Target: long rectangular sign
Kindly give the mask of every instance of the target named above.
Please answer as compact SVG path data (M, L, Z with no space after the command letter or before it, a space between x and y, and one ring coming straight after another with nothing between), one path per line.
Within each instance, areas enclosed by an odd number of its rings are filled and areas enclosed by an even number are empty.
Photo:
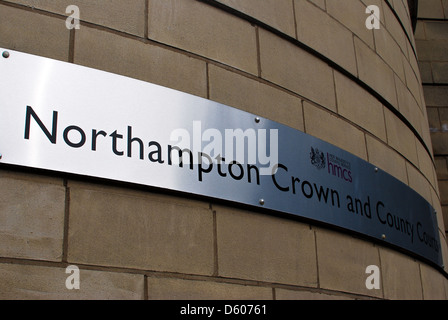
M0 163L113 180L192 194L287 214L326 224L382 241L437 265L442 266L441 248L436 217L432 206L411 188L365 161L335 146L287 126L202 98L153 84L97 70L5 49L0 49L3 54L0 58Z

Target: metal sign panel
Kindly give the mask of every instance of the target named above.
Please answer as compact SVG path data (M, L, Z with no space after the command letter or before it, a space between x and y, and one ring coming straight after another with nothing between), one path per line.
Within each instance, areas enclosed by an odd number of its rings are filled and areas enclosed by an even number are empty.
M193 194L271 210L321 222L383 241L438 265L442 265L441 248L435 213L431 205L411 188L365 161L335 146L287 126L205 99L164 87L93 69L9 50L9 55L0 56L0 143L1 163L114 180Z

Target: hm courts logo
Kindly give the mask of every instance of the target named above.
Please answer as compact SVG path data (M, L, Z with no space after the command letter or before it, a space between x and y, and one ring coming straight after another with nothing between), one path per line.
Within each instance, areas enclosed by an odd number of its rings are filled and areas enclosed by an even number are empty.
M321 169L325 168L326 166L325 154L317 149L318 148L314 149L312 146L311 148L310 156L311 162L312 166L313 165L320 170Z
M352 183L353 181L351 163L342 158L330 153L321 151L319 149L311 147L310 158L311 164L320 170L326 168L328 173L329 174L337 177L347 182Z

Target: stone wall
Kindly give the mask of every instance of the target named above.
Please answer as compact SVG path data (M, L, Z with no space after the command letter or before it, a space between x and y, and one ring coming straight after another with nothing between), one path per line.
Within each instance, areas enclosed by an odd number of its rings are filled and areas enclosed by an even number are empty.
M445 231L448 230L447 221L448 223L448 171L447 167L448 151L448 1L437 1L421 0L419 6L419 17L415 36L426 104L432 141L443 212L445 223Z
M243 1L151 0L108 1L70 0L0 0L0 46L103 70L162 85L238 108L287 125L327 141L379 167L414 189L436 208L441 238L446 239L426 110L413 34L406 0L354 0L247 0ZM0 171L0 183L3 191L0 197L0 298L137 299L444 299L448 296L448 281L443 273L420 261L379 244L321 227L202 200L183 198L133 187L2 167ZM365 285L367 265L378 265L381 272L381 289L369 291ZM65 286L67 265L77 265L81 271L81 290L68 290ZM366 6L371 4L380 7L380 29L368 30L365 25ZM67 29L65 8L72 3L80 8L81 29ZM445 262L447 248L442 240Z

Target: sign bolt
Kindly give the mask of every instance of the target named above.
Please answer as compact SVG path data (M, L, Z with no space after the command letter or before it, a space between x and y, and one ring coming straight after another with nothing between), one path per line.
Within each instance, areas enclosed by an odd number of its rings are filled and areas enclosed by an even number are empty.
M260 122L260 118L258 117L256 117L255 120L256 123L259 123Z
M3 57L5 58L9 58L10 54L8 51L4 51L2 54Z
M375 167L374 171L375 169L375 173L377 173L379 169L376 167Z
M265 201L264 199L260 199L259 202L260 205L264 205Z
M382 234L381 238L384 239L386 239L386 235L384 234Z

